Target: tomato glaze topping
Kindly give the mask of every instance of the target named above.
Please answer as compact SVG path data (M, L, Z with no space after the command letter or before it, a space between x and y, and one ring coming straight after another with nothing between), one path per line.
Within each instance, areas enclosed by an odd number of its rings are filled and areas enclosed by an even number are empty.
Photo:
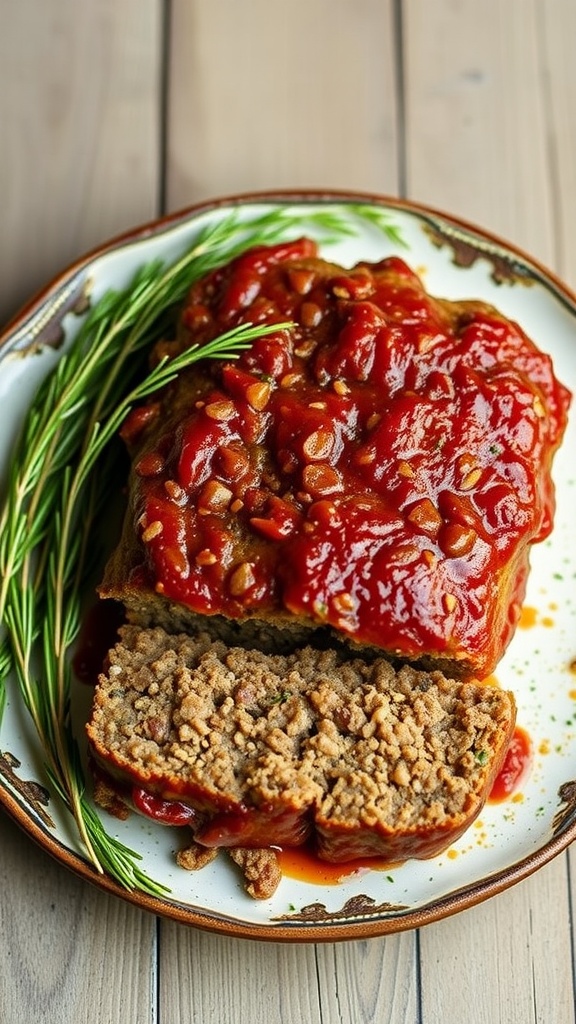
M428 295L416 274L396 256L345 270L317 258L315 243L305 240L250 251L191 287L175 341L161 344L156 355L175 353L193 342L200 344L238 323L295 323L258 341L236 361L184 372L166 393L130 415L122 431L134 458L133 506L144 554L131 579L203 614L219 613L234 618L292 615L332 627L351 638L409 657L425 653L463 659L468 669L482 675L491 671L515 629L527 573L529 543L543 539L551 530L554 502L549 469L565 425L570 394L554 378L552 365L518 327L485 303L440 301Z

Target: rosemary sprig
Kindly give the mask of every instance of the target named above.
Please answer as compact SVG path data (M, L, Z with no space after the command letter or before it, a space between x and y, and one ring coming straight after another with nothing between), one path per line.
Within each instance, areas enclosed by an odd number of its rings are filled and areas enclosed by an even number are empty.
M11 669L12 661L9 642L6 637L0 644L0 723L2 720L6 702L6 693L5 680Z
M164 359L123 397L104 420L94 422L88 435L83 439L74 465L66 464L56 476L49 479L46 494L34 503L38 514L44 515L49 507L50 519L46 523L40 552L32 548L40 557L41 572L31 562L31 550L22 559L19 570L8 578L4 613L21 694L42 743L50 776L76 821L80 836L94 865L102 871L102 858L113 854L102 842L103 829L94 825L96 819L84 797L84 784L74 738L69 728L71 676L69 653L80 629L85 553L94 526L93 491L88 485L98 461L133 405L171 382L182 369L204 358L234 359L257 338L291 325L276 324L260 326L241 325L201 347L192 346L170 361ZM17 504L8 520L13 535L22 536L29 508ZM42 675L40 681L35 673L34 660L38 643L41 647ZM68 400L77 406L73 393ZM69 420L64 409L63 422ZM42 470L38 477L44 482Z
M94 528L107 493L106 462L112 441L130 407L172 380L184 368L203 358L234 359L258 337L287 325L236 328L201 348L190 348L170 361L161 361L149 375L143 369L145 352L158 339L193 281L254 245L275 243L308 232L325 245L356 233L358 224L370 223L397 245L402 242L385 212L360 203L306 208L273 206L248 218L237 209L202 226L185 252L168 266L158 261L142 266L126 289L107 292L98 299L33 399L12 456L7 479L6 498L0 513L0 619L8 633L0 644L0 723L6 700L6 679L13 670L18 684L17 692L28 710L44 752L47 773L56 792L74 817L89 858L99 872L105 871L122 886L160 896L167 889L147 876L138 865L139 856L108 833L85 792L83 771L77 742L70 722L71 688L70 650L79 633L83 592L92 565Z

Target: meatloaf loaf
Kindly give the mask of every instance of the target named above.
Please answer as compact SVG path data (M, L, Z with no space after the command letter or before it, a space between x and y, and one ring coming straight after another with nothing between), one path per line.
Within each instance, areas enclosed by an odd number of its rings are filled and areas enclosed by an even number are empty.
M174 629L198 629L198 615L229 643L267 643L273 651L312 641L316 630L463 677L488 675L499 660L514 631L524 593L530 547L550 532L554 505L550 466L565 427L569 394L555 379L551 363L514 323L481 301L444 301L429 296L420 278L398 257L346 269L319 258L313 241L300 241L250 251L192 286L173 340L158 345L154 359L203 343L239 323L294 324L258 341L235 362L212 362L182 373L170 387L131 413L122 430L133 462L123 537L107 568L100 594L124 602L131 622Z
M333 862L374 855L392 861L433 856L457 839L480 811L505 754L515 721L514 695L492 686L448 680L439 671L425 672L406 666L397 671L383 658L343 660L336 652L305 648L288 655L267 655L241 648L231 648L203 633L193 638L130 625L123 628L98 684L88 734L93 758L121 790L137 789L191 810L187 821L200 847L254 848L301 844L311 838L320 858Z

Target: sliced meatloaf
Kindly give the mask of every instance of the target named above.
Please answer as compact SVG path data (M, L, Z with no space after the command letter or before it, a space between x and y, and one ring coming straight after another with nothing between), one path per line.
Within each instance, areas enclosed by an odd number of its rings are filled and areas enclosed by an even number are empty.
M447 680L439 671L418 671L406 666L397 671L385 660L344 660L336 652L304 648L289 655L268 655L242 648L230 648L205 634L192 637L128 625L122 628L118 644L110 651L106 672L100 678L87 731L93 759L121 789L142 788L155 798L189 807L195 843L208 847L251 848L299 845L311 839L320 858L336 863L360 856L379 856L393 861L431 857L456 840L480 812L503 758L516 720L513 695L491 686Z

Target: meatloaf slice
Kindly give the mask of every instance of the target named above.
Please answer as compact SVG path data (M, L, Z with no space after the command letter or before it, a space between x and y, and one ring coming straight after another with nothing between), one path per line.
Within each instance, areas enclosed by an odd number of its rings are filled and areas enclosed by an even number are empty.
M346 660L334 650L320 651L308 647L288 655L267 655L257 651L228 647L206 635L170 635L160 628L146 629L123 626L118 644L109 652L107 670L100 678L87 731L94 760L121 785L142 787L162 800L175 800L193 808L194 841L207 847L248 848L299 845L311 837L321 858L335 862L374 855L395 861L433 856L457 839L479 813L503 760L515 721L514 695L487 685L449 680L437 671L417 671L408 665L397 671L386 660Z

